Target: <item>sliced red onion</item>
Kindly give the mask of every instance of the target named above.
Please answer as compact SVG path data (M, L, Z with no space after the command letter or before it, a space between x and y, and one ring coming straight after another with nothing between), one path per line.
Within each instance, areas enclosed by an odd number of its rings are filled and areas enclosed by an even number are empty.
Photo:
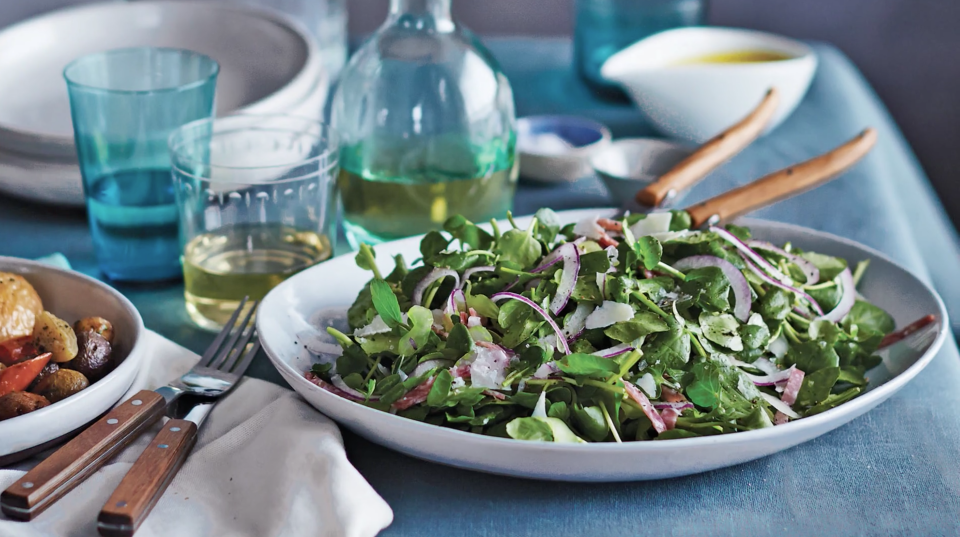
M668 409L672 409L680 411L687 409L695 408L691 402L658 402L653 404L654 408L659 410Z
M624 343L605 349L599 350L591 354L598 356L606 358L612 358L618 356L627 352L635 350L635 347Z
M624 388L627 393L641 408L652 424L657 433L662 433L668 429L662 418L653 406L647 396L640 391L636 386L628 382L624 382Z
M419 364L409 376L418 377L433 369L450 367L448 366L452 365L452 360L441 359L434 359L430 360L427 360Z
M538 379L544 379L552 375L559 373L559 369L554 361L550 361L545 363L541 365L533 375L533 378Z
M455 315L466 309L466 298L464 293L460 288L455 288L450 294L448 298L447 303L444 309L444 313L450 315Z
M809 303L819 315L823 315L823 311L819 304L809 295L800 289L785 284L779 281L760 270L748 257L741 253L742 258L749 269L760 278L769 284L797 294Z
M796 419L800 417L789 405L773 396L761 391L760 394L763 399L780 412L792 418Z
M746 241L746 244L756 250L763 250L773 252L786 258L797 266L805 274L805 285L812 285L817 283L820 278L820 273L818 268L811 262L799 256L790 253L766 241L754 240Z
M425 276L417 285L414 290L413 297L413 305L421 305L423 294L427 287L436 281L449 276L455 278L455 288L459 288L460 284L460 278L458 273L454 270L443 268L435 268Z
M492 272L496 270L496 267L492 266L479 266L466 269L463 274L463 279L458 288L462 288L473 274L480 272Z
M795 367L791 367L790 369L779 371L775 373L762 376L753 375L742 371L742 374L751 380L755 386L773 386L780 383L787 382L795 370Z
M795 403L805 375L803 371L794 367L789 370L790 374L788 380L781 398L784 403L791 405Z
M569 242L558 247L544 257L540 265L530 270L531 273L540 273L560 262L564 260L563 254L563 250Z
M740 239L728 231L716 226L711 226L709 229L734 246L743 254L747 256L771 275L776 278L784 282L790 282L789 278L756 252Z
M856 301L856 293L855 284L849 268L845 268L839 275L841 286L842 284L842 295L840 300L836 307L828 313L824 314L820 311L821 316L817 320L826 320L835 323L839 322L850 312Z
M570 354L570 350L562 331L551 317L550 314L534 302L528 298L518 294L509 292L501 292L495 294L490 297L493 302L495 302L506 299L512 299L520 301L531 307L542 317L547 321L557 335L557 341L564 353L565 354Z
M577 308L567 320L562 331L564 337L569 341L574 341L581 335L585 327L585 321L592 312L594 308L589 303L578 303Z
M334 386L341 391L347 394L352 398L362 401L367 400L366 395L352 388L343 381L340 375L331 375L331 381ZM371 396L368 400L375 401L379 400L378 396Z
M574 290L580 266L580 255L578 247L571 243L566 243L557 248L546 257L543 264L531 271L540 272L563 260L563 269L557 291L550 304L549 309L556 316L566 305Z
M743 274L730 262L718 257L706 255L696 255L679 260L673 264L673 268L679 270L694 269L706 267L716 267L720 269L728 280L734 293L735 303L733 313L736 318L742 322L746 322L749 317L752 304L751 291L749 284Z

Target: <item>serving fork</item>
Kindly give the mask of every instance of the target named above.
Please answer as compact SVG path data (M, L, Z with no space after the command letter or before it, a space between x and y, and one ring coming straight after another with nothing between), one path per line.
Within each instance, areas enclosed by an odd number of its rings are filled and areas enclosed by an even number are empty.
M241 321L237 322L248 301L246 296L196 365L188 372L168 385L154 390L142 390L104 416L31 470L0 494L0 509L9 517L20 520L31 520L100 468L112 457L165 415L186 418L186 423L173 418L169 421L146 450L150 450L161 443L177 447L168 451L182 457L179 461L161 461L173 469L170 479L196 441L197 427L212 407L212 402L232 388L240 379L259 349L259 341L255 336L254 320L257 302L252 303ZM202 403L188 405L195 410L192 415L178 413L183 405L176 404L182 396L189 396ZM157 483L159 487L155 498L147 504L139 506L144 516L163 492L167 483ZM132 514L133 503L121 513ZM136 463L130 473L138 467ZM150 474L159 473L151 469Z

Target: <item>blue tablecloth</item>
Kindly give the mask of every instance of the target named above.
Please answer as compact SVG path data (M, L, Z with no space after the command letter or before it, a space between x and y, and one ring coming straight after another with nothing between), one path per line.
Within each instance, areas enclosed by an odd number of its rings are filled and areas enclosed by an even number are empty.
M397 454L344 432L349 458L395 510L395 522L382 535L600 535L623 534L678 535L960 535L960 422L954 409L960 407L960 361L952 337L932 364L907 387L873 412L823 437L759 461L691 477L659 482L585 485L549 483L493 476L444 467ZM844 56L831 46L814 45L821 61L819 72L802 106L777 131L758 141L693 191L686 201L693 202L831 148L867 126L877 127L881 139L871 155L851 172L822 188L758 212L757 216L800 224L836 233L878 248L936 285L951 312L955 327L960 327L960 286L950 278L959 258L957 237L901 134L869 86ZM518 114L571 113L592 117L610 126L616 136L652 135L637 111L627 104L598 100L571 74L571 44L564 40L491 40L490 45L514 86ZM0 198L0 254L35 258L56 251L64 253L79 271L97 274L83 213L51 209ZM139 308L148 327L199 352L213 337L193 328L186 319L180 285L118 286ZM562 209L610 205L602 185L592 178L564 187L521 186L516 199L516 213L525 215L544 205ZM261 356L250 369L250 375L284 383Z

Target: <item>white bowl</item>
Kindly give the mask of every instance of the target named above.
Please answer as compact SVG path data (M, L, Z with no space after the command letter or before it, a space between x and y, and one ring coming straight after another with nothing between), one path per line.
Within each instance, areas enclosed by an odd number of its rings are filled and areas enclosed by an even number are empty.
M315 341L333 342L323 329L333 320L345 323L345 311L371 274L357 268L351 253L305 270L280 284L266 296L258 310L257 327L265 352L286 381L315 408L367 439L415 457L449 465L504 475L566 481L622 481L660 479L696 473L747 462L805 442L841 426L879 405L917 375L931 360L945 340L948 321L943 302L929 286L879 252L846 239L796 226L760 220L744 219L737 223L750 226L755 237L779 243L792 242L795 246L857 261L869 258L871 266L858 286L863 295L892 314L899 327L933 313L939 322L881 353L884 362L869 372L870 384L865 394L824 413L771 428L707 437L642 442L574 444L542 443L484 436L423 423L369 408L326 391L306 380L303 375L318 360L303 347ZM419 237L414 237L375 246L380 271L392 269L392 255L402 254L410 261L420 256ZM565 224L593 215L612 216L617 213L609 208L558 213ZM517 219L519 226L529 225L530 217Z
M217 115L235 112L260 114L285 113L320 119L329 84L316 42L299 22L275 12L221 4L182 2L110 2L60 10L0 30L0 108L0 159L21 172L11 174L0 169L0 192L35 200L70 205L83 205L67 91L61 72L70 61L86 54L111 49L141 46L175 47L193 50L216 59L221 67L217 83ZM52 194L34 186L49 161L54 161L58 177L68 167L73 170L72 185Z
M108 410L122 397L132 384L139 370L144 352L141 344L144 327L142 319L134 305L120 293L104 283L76 272L56 268L42 263L9 257L0 257L0 271L22 274L34 287L42 299L44 308L70 323L87 316L102 316L113 324L115 336L113 353L123 359L112 372L75 395L37 411L0 422L0 465L7 464L28 455L31 450L66 435L90 422Z
M770 87L776 87L780 93L780 104L765 132L772 130L793 112L807 91L817 67L817 57L811 48L799 41L759 31L710 27L687 27L662 32L644 39L611 56L601 67L601 76L622 85L655 127L665 134L678 139L700 144L740 120L756 107ZM710 54L745 50L759 50L783 53L791 58L770 62L677 65L680 61Z
M611 134L607 127L590 119L574 116L529 116L517 119L518 150L520 161L520 174L522 178L545 183L569 183L591 174L590 158L610 144Z
M635 201L636 193L671 169L692 153L694 149L678 144L658 139L648 138L626 138L613 141L609 146L591 157L590 163L596 173L604 183L614 205L631 210L643 209ZM667 202L671 206L679 202L686 194L688 190L683 190Z

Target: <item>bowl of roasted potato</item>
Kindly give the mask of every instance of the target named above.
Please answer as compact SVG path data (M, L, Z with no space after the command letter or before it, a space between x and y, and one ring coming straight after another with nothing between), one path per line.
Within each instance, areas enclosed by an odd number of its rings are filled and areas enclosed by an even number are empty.
M113 406L132 385L140 366L143 322L135 307L121 294L106 284L76 272L64 270L36 262L0 256L0 464L11 462L22 455L61 439L92 421Z

